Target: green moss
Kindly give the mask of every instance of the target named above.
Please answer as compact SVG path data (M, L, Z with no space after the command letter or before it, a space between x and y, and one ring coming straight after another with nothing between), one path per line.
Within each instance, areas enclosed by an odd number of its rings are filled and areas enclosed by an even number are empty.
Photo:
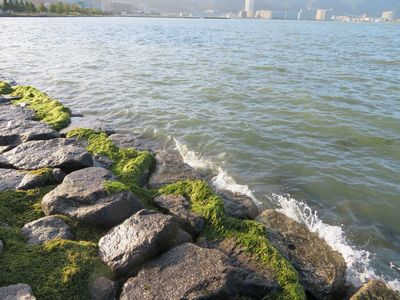
M40 245L33 246L27 245L17 226L11 228L0 228L0 238L4 244L4 251L0 258L0 286L4 286L21 282L28 284L32 287L33 292L38 299L89 299L88 288L89 283L95 276L100 274L109 275L106 267L102 265L97 255L97 244L85 241L78 241L56 240Z
M149 151L139 151L129 148L120 148L113 144L112 142L104 132L96 132L91 129L74 129L68 133L67 137L73 137L81 139L86 139L88 142L87 150L93 154L104 155L113 161L112 168L113 173L118 177L118 180L122 183L140 199L145 206L152 208L151 201L154 197L155 192L146 190L141 187L142 182L146 175L155 167L155 158Z
M32 109L36 114L37 119L42 121L46 123L56 130L59 130L66 127L70 122L70 117L71 113L70 110L58 101L51 98L46 94L40 91L33 87L27 86L16 86L13 91L13 95L18 95L22 97L22 99L13 101L12 103L17 105L22 103L26 103L28 107Z
M106 181L104 182L103 183L103 187L107 194L110 195L111 195L125 191L128 191L129 189L126 185L118 181Z
M26 173L39 176L42 177L45 182L53 182L54 184L53 175L53 169L45 167L46 168L43 168L35 170L26 171Z
M248 253L257 259L261 263L273 269L276 274L279 283L283 290L282 299L305 299L304 289L299 282L298 274L294 268L269 242L263 225L255 221L249 220L241 220L227 216L224 211L224 207L222 199L203 181L183 181L161 188L158 193L167 195L170 194L178 194L182 195L190 201L192 207L192 211L204 217L206 221L206 227L203 233L208 239L232 239Z
M10 94L14 91L13 90L9 83L2 81L0 81L0 94Z
M5 223L11 226L20 227L29 222L39 218L43 216L41 209L40 202L43 196L48 192L55 187L46 187L38 189L26 191L20 191L8 190L0 193L0 220Z

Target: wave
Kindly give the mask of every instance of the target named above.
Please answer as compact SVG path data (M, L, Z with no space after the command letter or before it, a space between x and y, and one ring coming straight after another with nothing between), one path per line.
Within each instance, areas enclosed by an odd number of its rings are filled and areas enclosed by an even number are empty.
M318 216L317 211L313 211L305 202L299 201L287 195L272 194L272 198L266 196L271 203L277 206L279 211L294 220L307 226L310 231L316 233L321 238L325 240L330 247L342 254L347 266L347 282L357 287L371 279L381 279L387 282L389 287L394 290L400 291L400 281L396 279L389 281L383 277L376 274L375 270L370 266L373 259L373 254L368 251L362 249L358 249L349 242L342 226L335 226L324 223ZM177 149L185 163L196 169L209 170L213 170L216 174L211 180L213 187L217 190L228 190L246 195L252 199L258 205L262 204L254 195L250 188L246 185L239 184L223 169L211 161L202 157L174 138ZM400 271L398 266L391 264L391 268L394 268ZM224 157L223 152L219 157Z
M317 211L313 211L307 204L290 197L290 195L284 195L272 194L271 201L279 207L279 211L292 219L307 226L310 231L316 233L320 238L324 239L331 248L341 253L347 265L347 281L357 287L372 279L380 279L386 281L391 289L400 291L400 280L395 280L387 281L383 276L379 276L371 266L371 261L373 260L373 256L369 251L358 249L349 242L342 226L335 226L324 223L318 216Z

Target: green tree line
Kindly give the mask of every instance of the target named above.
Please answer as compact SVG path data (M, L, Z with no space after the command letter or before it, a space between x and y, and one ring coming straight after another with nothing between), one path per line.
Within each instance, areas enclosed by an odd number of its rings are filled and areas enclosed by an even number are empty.
M58 1L47 6L42 3L38 6L36 6L31 2L20 0L4 0L3 5L0 5L0 9L4 11L20 13L44 13L61 14L65 15L70 14L81 14L86 15L90 14L95 15L102 15L106 13L93 8L84 8L77 4L71 4Z

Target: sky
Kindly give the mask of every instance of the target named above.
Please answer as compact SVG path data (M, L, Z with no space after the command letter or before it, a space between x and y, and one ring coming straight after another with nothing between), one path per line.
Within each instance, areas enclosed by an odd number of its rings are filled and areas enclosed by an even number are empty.
M395 10L400 18L400 0L255 0L255 6L257 10L262 9L266 9L279 10L283 9L290 10L298 10L302 8L332 8L335 14L353 14L357 15L365 13L374 16L380 16L383 10ZM230 11L235 12L241 10L244 5L244 0L171 0L167 1L163 0L142 0L148 8L152 8L165 11L200 10L216 10L222 12L226 12Z

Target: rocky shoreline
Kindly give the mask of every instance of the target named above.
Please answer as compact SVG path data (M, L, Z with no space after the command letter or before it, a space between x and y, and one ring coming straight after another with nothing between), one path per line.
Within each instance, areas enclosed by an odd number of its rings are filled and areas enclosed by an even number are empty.
M275 210L261 211L249 197L228 191L215 191L203 174L187 165L178 154L153 148L134 136L117 132L72 113L66 106L33 87L11 86L6 82L0 82L0 299L353 299L400 299L399 293L392 291L382 281L372 280L359 290L346 284L346 264L341 254L330 248L327 243L305 227Z

